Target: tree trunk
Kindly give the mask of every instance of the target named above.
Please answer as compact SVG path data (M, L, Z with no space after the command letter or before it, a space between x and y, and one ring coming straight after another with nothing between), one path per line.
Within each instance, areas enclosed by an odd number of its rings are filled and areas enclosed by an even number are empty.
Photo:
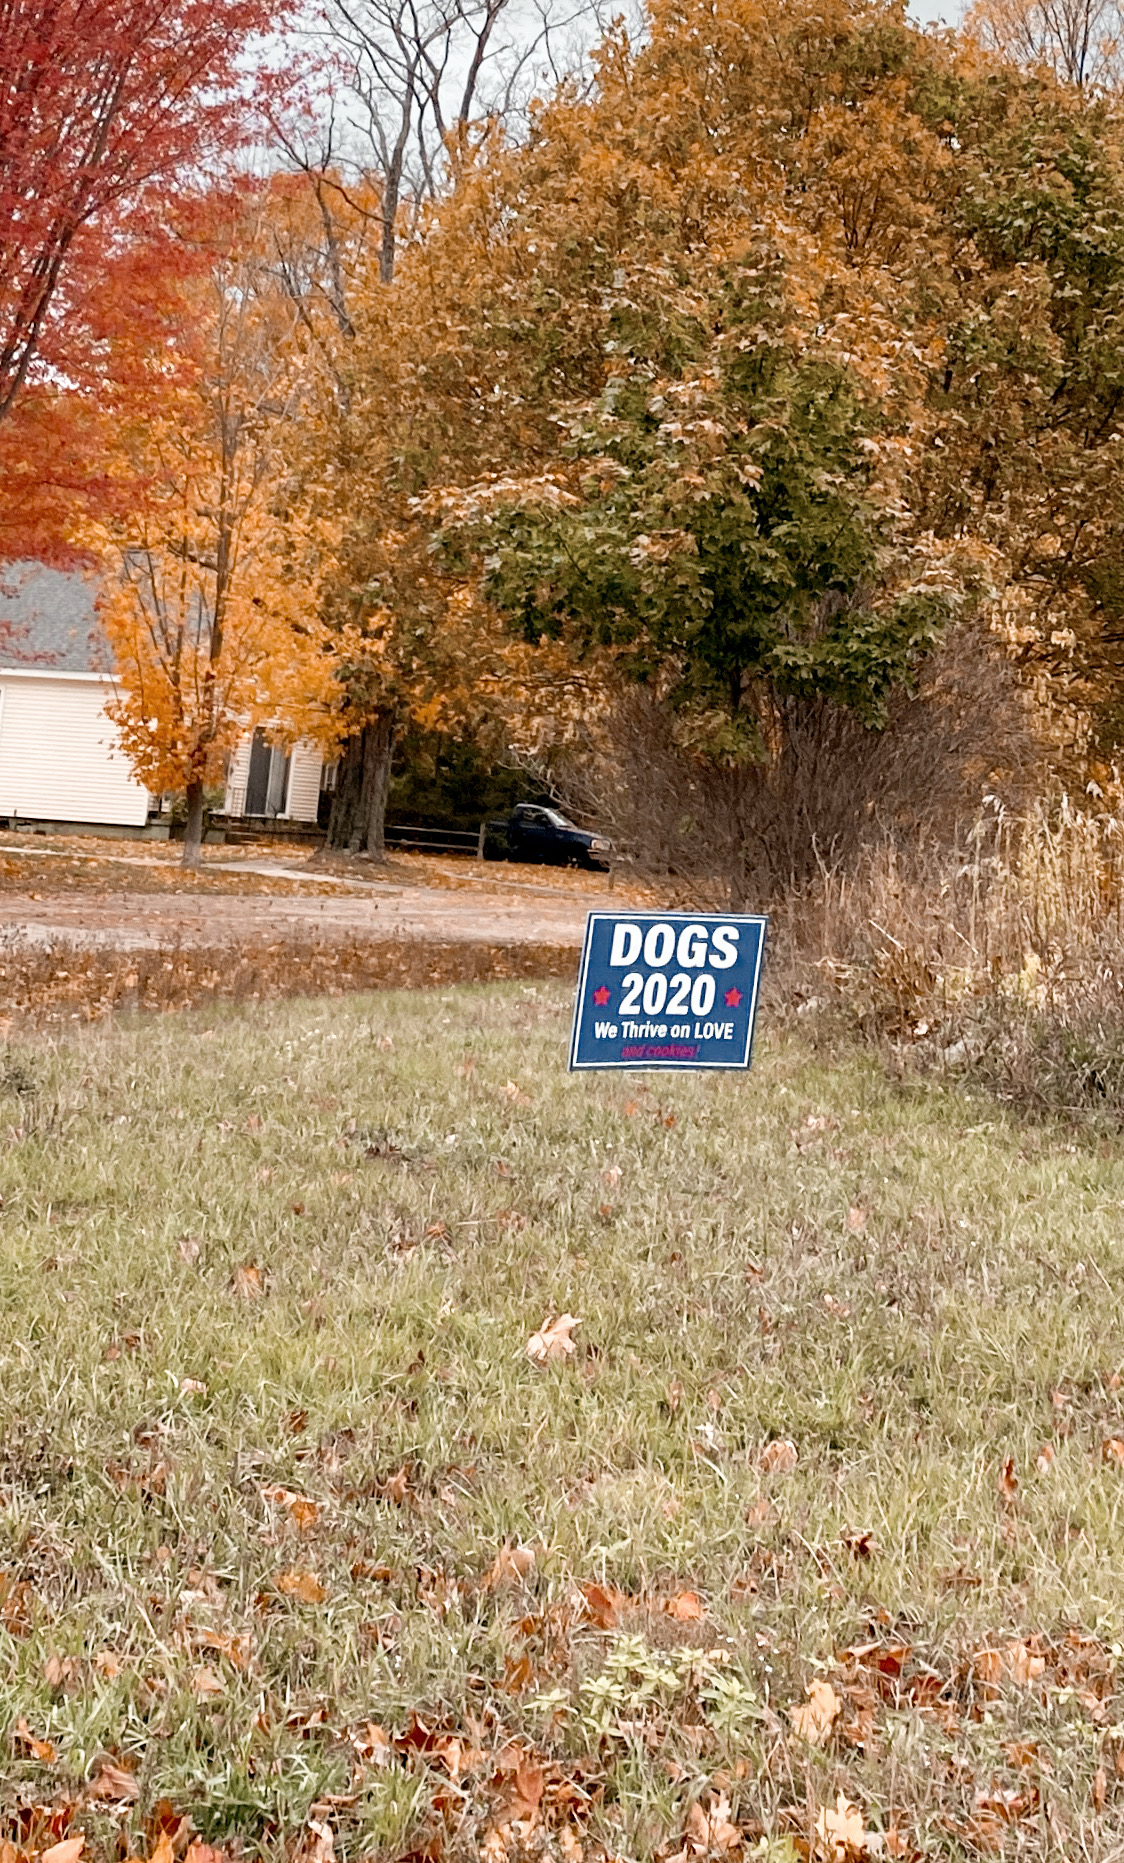
M353 853L366 852L379 861L385 860L385 820L394 745L394 722L391 712L379 714L346 743L341 758L329 823L327 843L330 848L345 849Z
M186 790L187 817L182 862L186 867L195 867L199 864L203 830L204 802L204 786L202 781L188 783Z

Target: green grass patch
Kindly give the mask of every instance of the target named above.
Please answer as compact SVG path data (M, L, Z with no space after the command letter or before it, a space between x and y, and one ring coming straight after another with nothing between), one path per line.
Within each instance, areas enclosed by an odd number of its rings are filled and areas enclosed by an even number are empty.
M1124 1838L1124 1710L1117 1694L1124 1601L1124 1164L1115 1145L1091 1147L933 1084L896 1085L857 1047L828 1062L796 1036L762 1040L751 1076L567 1077L568 993L559 984L513 984L140 1020L11 1047L0 1064L0 1359L0 1835L30 1852L82 1831L91 1856L199 1838L246 1856L399 1857L814 1855L873 1855L1108 1855ZM560 1314L579 1315L571 1352L535 1364L526 1341ZM827 1720L801 1739L789 1711L810 1698ZM827 1822L842 1791L860 1825Z

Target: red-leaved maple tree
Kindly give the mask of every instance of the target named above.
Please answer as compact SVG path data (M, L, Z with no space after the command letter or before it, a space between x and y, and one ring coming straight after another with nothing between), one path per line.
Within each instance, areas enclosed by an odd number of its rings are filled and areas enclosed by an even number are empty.
M80 376L87 339L83 317L84 297L127 217L140 209L153 184L210 168L250 133L257 79L246 56L256 33L278 25L279 9L267 0L0 0L0 422L12 410L31 374Z

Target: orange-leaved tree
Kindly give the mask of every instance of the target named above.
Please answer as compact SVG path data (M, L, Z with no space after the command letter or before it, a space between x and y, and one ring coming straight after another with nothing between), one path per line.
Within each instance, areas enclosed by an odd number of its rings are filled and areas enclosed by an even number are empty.
M307 473L299 488L290 472L289 431L300 410L306 375L307 334L276 273L270 227L277 196L292 184L285 177L203 202L185 232L194 262L165 281L174 312L174 340L150 352L144 396L135 390L119 418L116 454L109 464L132 488L128 510L84 525L79 540L99 557L107 573L101 613L113 658L118 695L109 708L137 774L156 792L179 791L187 800L184 863L194 864L201 843L205 787L220 780L235 742L256 722L289 740L308 732L327 737L323 711L331 671L318 618L321 587L334 562L334 528Z

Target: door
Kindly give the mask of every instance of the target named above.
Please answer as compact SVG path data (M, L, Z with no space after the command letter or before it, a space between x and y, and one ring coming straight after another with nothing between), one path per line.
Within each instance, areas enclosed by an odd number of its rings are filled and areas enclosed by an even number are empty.
M268 743L262 730L258 727L253 734L244 808L246 816L267 817L273 818L284 814L286 808L290 759L285 751Z

